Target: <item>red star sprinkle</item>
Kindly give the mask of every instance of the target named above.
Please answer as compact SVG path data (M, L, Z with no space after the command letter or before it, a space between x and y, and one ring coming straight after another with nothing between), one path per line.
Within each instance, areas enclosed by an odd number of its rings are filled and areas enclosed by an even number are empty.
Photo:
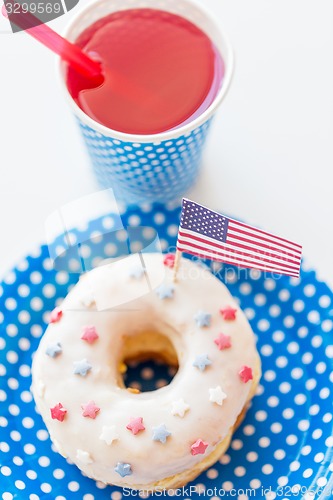
M253 375L252 370L251 368L245 365L243 366L242 366L239 372L239 375L241 379L244 383L247 383L248 381L253 379Z
M93 326L88 326L83 328L83 336L82 334L81 339L86 341L90 344L91 344L96 340L100 337L99 336L96 331L96 328Z
M97 406L96 406L94 401L90 401L86 404L82 404L81 407L83 411L82 414L84 417L88 417L94 419L95 419L97 414L100 410L101 409Z
M196 442L191 445L191 454L194 456L198 454L204 454L208 445L209 444L205 442L201 439L198 439Z
M145 428L143 424L143 418L141 417L132 418L130 419L130 423L125 427L129 430L135 435L139 432L145 430Z
M216 344L219 350L223 350L231 347L231 337L222 333L220 333L218 337L215 340L214 338L214 343Z
M165 266L170 267L168 268L172 268L174 267L175 259L175 255L173 254L167 254L165 257L163 262Z
M49 324L50 323L55 323L59 321L60 321L61 318L63 313L61 309L58 307L56 307L50 314Z
M236 318L237 309L235 309L230 306L226 306L224 309L220 309L220 312L224 320L235 320Z
M59 403L52 408L50 408L50 410L52 419L55 419L61 422L63 421L67 412L67 411L63 406L61 403Z

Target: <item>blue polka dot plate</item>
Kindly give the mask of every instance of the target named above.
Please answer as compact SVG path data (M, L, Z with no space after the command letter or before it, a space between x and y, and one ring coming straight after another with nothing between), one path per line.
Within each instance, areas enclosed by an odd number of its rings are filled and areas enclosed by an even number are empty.
M205 261L215 275L225 282L245 312L257 336L263 367L262 380L245 420L234 436L229 450L218 462L183 490L163 492L158 495L209 499L235 498L245 500L249 498L281 499L300 498L307 500L332 498L333 482L332 384L333 380L333 295L326 284L317 280L314 271L302 269L301 278L273 277L261 273ZM46 428L36 410L30 390L30 367L33 354L45 329L49 311L59 304L78 279L79 273L97 265L101 258L110 258L126 251L138 252L143 247L156 248L157 234L163 251L174 250L177 232L180 208L170 206L133 208L122 215L122 223L127 230L112 231L115 225L111 215L98 219L79 231L72 231L70 240L77 243L70 248L67 235L55 242L58 257L53 264L49 256L49 248L45 246L23 260L5 277L0 289L0 399L1 403L0 418L0 494L3 500L73 499L96 500L138 497L138 493L102 484L85 477L76 467L53 450ZM126 384L148 391L167 383L173 374L170 368L150 362L131 367Z

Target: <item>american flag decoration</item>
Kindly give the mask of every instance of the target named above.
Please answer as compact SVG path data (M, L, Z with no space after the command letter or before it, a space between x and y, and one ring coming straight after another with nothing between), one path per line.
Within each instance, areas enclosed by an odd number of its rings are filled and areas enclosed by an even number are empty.
M181 218L177 244L177 253L183 252L241 267L256 269L295 277L299 277L302 251L302 247L298 244L217 213L199 204L187 199L183 199Z

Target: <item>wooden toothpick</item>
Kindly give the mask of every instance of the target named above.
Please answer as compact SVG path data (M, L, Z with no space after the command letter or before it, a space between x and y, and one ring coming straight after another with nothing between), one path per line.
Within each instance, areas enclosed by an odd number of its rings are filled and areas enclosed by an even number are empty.
M176 283L177 281L177 275L179 267L182 254L182 252L177 249L176 251L174 265L174 269L173 282Z

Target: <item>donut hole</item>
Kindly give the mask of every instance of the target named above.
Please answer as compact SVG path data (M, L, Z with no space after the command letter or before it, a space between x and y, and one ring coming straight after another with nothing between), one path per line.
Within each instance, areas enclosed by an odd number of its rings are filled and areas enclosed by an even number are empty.
M164 335L157 332L145 332L132 336L124 337L122 357L120 364L120 370L119 383L120 387L126 388L132 392L147 392L156 390L171 383L178 370L178 357L175 348L169 338Z

